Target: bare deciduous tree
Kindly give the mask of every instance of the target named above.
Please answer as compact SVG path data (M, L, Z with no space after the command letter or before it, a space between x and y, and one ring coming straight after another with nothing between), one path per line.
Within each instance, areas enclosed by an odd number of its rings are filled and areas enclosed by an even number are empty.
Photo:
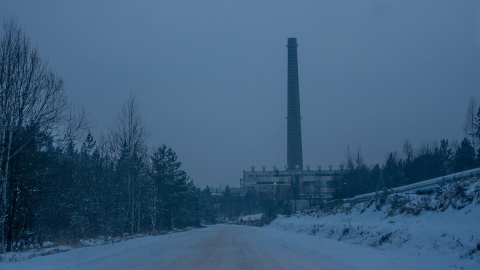
M465 121L463 129L465 136L468 137L471 142L473 147L475 148L476 146L476 138L475 134L477 130L477 128L475 118L476 111L477 107L475 99L472 96L469 101L468 107L467 109Z
M114 123L114 127L110 130L110 140L112 148L117 155L125 154L127 152L125 173L127 189L127 209L126 218L132 235L139 226L139 217L141 204L139 200L142 186L139 173L141 169L139 169L143 161L147 159L147 150L146 143L147 135L146 130L138 104L134 96L131 96L123 105Z
M118 154L124 143L128 146L131 155L138 154L146 150L145 144L147 136L146 129L135 96L130 96L130 98L124 103L115 120L113 128L111 128L110 133L112 146L116 151Z
M5 251L5 241L6 237L5 224L9 218L7 214L7 207L9 203L9 168L11 158L21 151L25 144L13 148L14 142L18 139L14 136L18 130L28 125L34 126L41 131L49 131L60 121L67 106L62 80L56 77L41 60L36 49L31 47L28 39L22 30L13 19L4 22L2 36L0 42L0 159L0 180L1 192L0 223L1 243L0 252Z
M62 122L62 126L61 137L59 143L64 149L68 144L70 142L78 143L82 139L86 137L86 135L92 126L91 122L89 118L89 114L83 109L71 109L66 115Z
M412 161L414 157L414 148L411 142L408 139L404 141L403 148L403 153L405 157L405 162L408 163L412 162Z

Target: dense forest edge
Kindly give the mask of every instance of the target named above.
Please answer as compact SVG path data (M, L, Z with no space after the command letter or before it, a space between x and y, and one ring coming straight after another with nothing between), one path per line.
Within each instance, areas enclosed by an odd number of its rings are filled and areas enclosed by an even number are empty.
M288 201L273 200L266 195L248 193L244 196L233 195L228 185L215 193L211 187L199 188L182 168L182 164L174 150L165 145L154 148L147 146L147 130L144 124L138 103L134 95L130 96L119 109L107 133L95 138L90 131L91 127L88 113L77 109L68 101L62 81L41 58L22 29L14 19L4 21L0 36L0 244L0 253L23 250L42 246L47 243L77 244L83 239L105 237L122 237L143 234L160 234L178 228L198 227L224 220L233 220L239 216L261 212L271 219L279 213L287 214L292 210ZM443 139L440 143L424 144L416 150L408 140L404 144L402 154L390 153L384 164L367 165L362 156L360 148L354 155L347 151L345 163L341 166L347 171L339 177L336 198L344 198L412 183L480 166L480 108L472 97L468 107L464 130L466 136L460 144Z
M133 95L124 102L107 133L96 140L90 131L91 125L86 112L77 109L68 103L62 80L51 71L13 18L4 22L0 45L0 181L1 197L0 208L0 253L23 250L41 245L46 242L76 243L81 239L103 236L122 236L143 233L157 234L177 228L196 226L213 221L213 216L209 212L202 192L182 169L176 153L165 145L152 149L146 146L147 133L137 101Z

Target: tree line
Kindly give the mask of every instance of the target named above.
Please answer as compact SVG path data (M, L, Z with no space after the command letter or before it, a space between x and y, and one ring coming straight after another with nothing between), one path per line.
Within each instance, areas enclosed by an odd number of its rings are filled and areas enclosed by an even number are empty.
M47 241L75 242L80 239L102 236L120 236L141 233L157 233L177 227L197 226L203 223L213 223L216 217L230 219L245 214L262 212L272 216L279 211L288 212L292 208L283 201L276 201L266 195L248 193L244 196L233 196L228 185L221 196L213 196L209 186L202 190L193 184L192 180L183 169L176 153L165 145L152 149L146 146L147 134L137 100L132 96L123 103L107 134L95 139L89 129L88 113L77 111L67 101L63 81L48 68L15 20L7 20L3 25L0 42L0 253L21 250L27 247L38 246ZM472 97L468 109L464 129L466 137L458 144L443 140L439 143L427 144L415 149L409 141L404 142L402 156L394 152L390 153L383 165L367 166L359 150L352 156L349 152L344 166L346 171L338 182L336 197L351 197L358 194L390 188L480 166L480 111Z
M132 235L139 233L157 233L177 227L197 226L213 220L211 201L206 193L198 188L182 168L175 151L164 145L152 150L146 146L147 133L136 99L132 95L121 107L108 134L96 140L89 130L88 114L83 111L76 111L68 104L62 80L51 71L13 18L4 22L0 45L0 243L0 253L21 250L26 247L38 246L47 241L75 242L87 237Z
M360 149L352 155L348 149L344 166L346 172L337 180L336 194L336 198L349 198L361 194L383 190L409 184L479 167L480 167L480 105L477 109L476 100L472 97L469 102L463 129L465 137L460 143L455 142L451 143L445 139L441 140L440 143L435 142L430 144L424 144L415 149L410 141L406 140L403 145L402 154L398 155L395 151L389 153L383 165L376 164L372 166L368 166L364 160Z

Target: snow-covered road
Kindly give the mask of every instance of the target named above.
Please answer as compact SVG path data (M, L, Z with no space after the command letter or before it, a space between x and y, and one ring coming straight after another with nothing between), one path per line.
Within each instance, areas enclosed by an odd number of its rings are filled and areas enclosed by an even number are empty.
M149 236L111 244L75 249L67 252L20 261L16 263L0 262L0 270L21 269L113 269L117 270L130 269L370 269L476 269L476 263L471 260L460 262L471 266L462 267L458 266L459 261L420 250L402 249L382 249L342 242L332 239L328 239L266 227L261 228L235 225L216 225L205 228L159 236Z
M353 269L340 262L328 259L321 255L322 247L312 249L312 244L290 238L280 237L286 233L278 231L266 230L261 228L231 225L217 225L201 229L161 236L135 239L115 244L76 249L68 252L36 258L15 263L0 263L0 268L5 270L10 269L149 269ZM304 235L297 235L304 240Z

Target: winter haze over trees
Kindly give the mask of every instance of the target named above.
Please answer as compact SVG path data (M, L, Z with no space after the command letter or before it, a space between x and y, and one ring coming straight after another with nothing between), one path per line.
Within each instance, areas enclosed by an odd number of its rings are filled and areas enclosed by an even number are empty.
M238 186L243 170L249 170L251 165L283 168L286 164L287 54L286 42L288 37L296 37L299 44L298 50L304 165L327 167L332 164L337 170L344 159L346 146L350 145L352 152L360 145L365 162L369 165L384 162L388 151L394 150L401 154L404 140L408 138L414 147L448 138L450 144L463 138L465 107L471 95L480 102L480 62L477 16L479 9L477 0L399 1L394 2L346 0L347 4L336 1L299 1L278 0L275 4L214 1L203 2L195 1L180 2L144 1L137 3L109 0L98 2L90 0L73 2L24 0L20 1L3 1L0 10L0 19L15 17L50 68L63 79L69 100L90 113L91 131L96 140L107 133L122 103L133 92L139 104L148 133L147 142L151 147L163 142L181 157L183 167L199 186Z
M201 9L185 17L183 7L162 8L161 12L183 15L175 18L132 8L141 19L109 19L102 14L86 22L69 24L71 13L58 12L50 15L68 24L66 31L57 20L44 32L34 28L22 28L24 18L18 20L6 19L1 31L0 94L0 228L1 252L19 250L48 241L74 242L87 237L133 235L139 233L158 233L175 228L193 226L214 221L216 217L229 218L261 212L271 215L289 210L287 203L251 194L240 197L231 192L243 169L258 161L283 166L285 141L281 137L285 120L283 70L285 33L267 29L279 29L277 20L265 20L262 12L249 12L242 7L233 8L204 17ZM460 53L470 50L452 50L456 43L440 42L449 39L462 41L461 31L437 36L431 25L450 25L448 19L468 26L457 28L469 32L468 20L445 17L441 9L425 9L438 17L425 27L395 22L399 15L386 6L363 10L353 16L354 22L346 20L334 30L323 29L320 41L312 38L327 23L306 19L299 28L282 25L291 33L304 28L300 33L303 109L305 128L306 158L324 165L340 163L346 146L356 139L359 146L346 151L343 165L348 172L338 181L337 198L349 197L366 192L385 189L479 166L479 126L480 110L474 96L468 104L465 122L458 118L459 128L449 124L447 129L460 131L464 127L464 138L438 132L438 124L458 111L449 107L452 96L457 97L455 105L466 96L448 93L467 88L457 82L477 82L470 74L479 70L474 59ZM407 129L419 134L414 140L406 136L403 146L370 163L371 149L395 149L393 133ZM343 11L307 8L310 12L302 18L330 18L328 12L343 20L353 15ZM411 35L412 27L443 46L437 51L413 38L406 44L400 42ZM424 105L430 92L443 97L440 102L423 107L410 107L411 102L420 100ZM78 104L69 104L72 97L98 106L91 115ZM61 56L41 58L44 50L69 50ZM424 137L427 131L436 135L428 138L449 138L420 144L417 137ZM188 153L188 164L201 176L191 180L184 153ZM71 80L63 82L60 77L67 72L76 73ZM108 101L96 97L99 87L103 87ZM130 96L120 91L117 82L129 88ZM144 106L157 108L154 113L142 114ZM38 52L36 46L38 39L48 40ZM52 39L54 30L61 32L62 41ZM376 64L372 73L367 74L367 62ZM394 55L395 61L388 57L396 49L406 54ZM234 9L251 14L247 21ZM417 117L432 123L433 129L422 121L410 121ZM419 79L436 77L432 85ZM67 92L70 87L85 88L80 91ZM219 32L207 32L218 25L222 26ZM461 70L458 76L448 76L453 70ZM366 24L371 32L357 31ZM353 140L344 134L358 133ZM367 12L366 20L356 16ZM149 137L153 128L161 131ZM437 112L435 120L427 112ZM240 31L227 31L232 25ZM389 40L376 40L386 34ZM139 89L146 89L143 95L137 95ZM97 10L111 10L100 5ZM377 48L393 48L391 52ZM71 32L81 33L72 38ZM410 62L414 57L421 62Z

